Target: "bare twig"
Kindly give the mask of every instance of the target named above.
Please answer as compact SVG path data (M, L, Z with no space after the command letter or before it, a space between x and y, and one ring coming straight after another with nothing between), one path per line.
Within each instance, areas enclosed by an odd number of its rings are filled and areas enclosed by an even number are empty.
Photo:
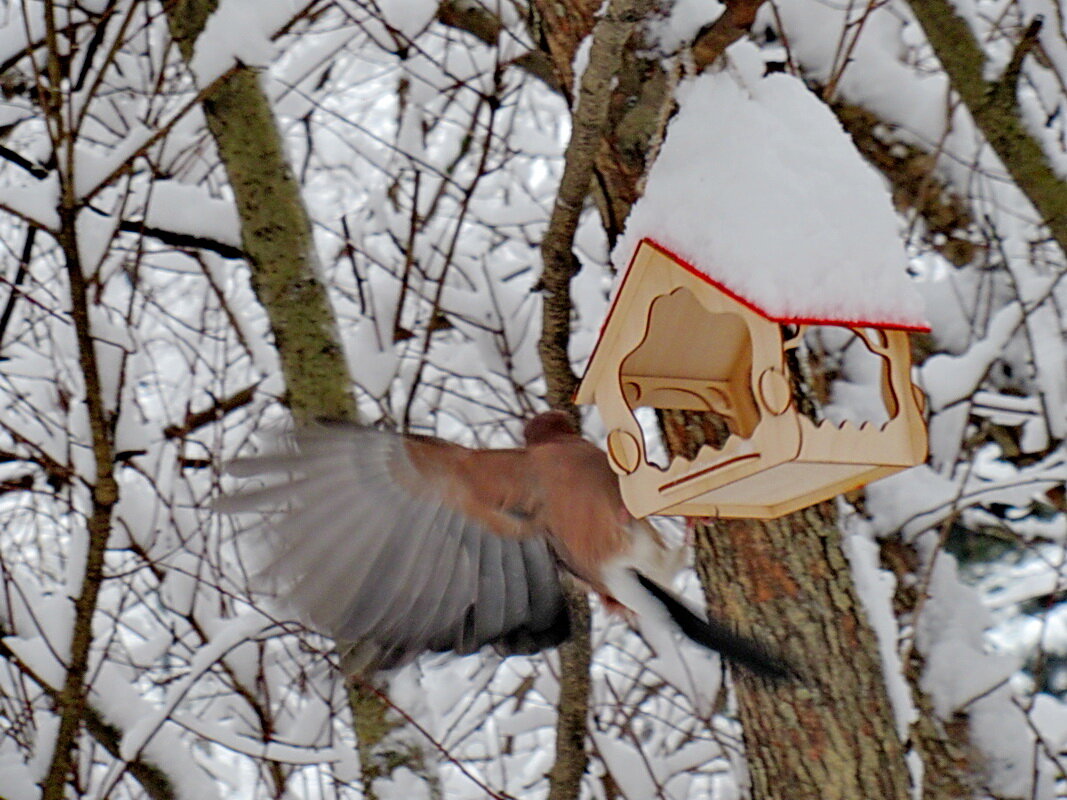
M3 343L7 328L14 311L15 304L21 293L19 289L28 272L28 265L36 237L37 227L30 225L27 230L15 277L11 283L11 292L0 316L0 353L2 353Z
M246 257L244 252L241 248L208 237L171 231L159 227L146 225L143 221L123 220L119 224L119 230L150 237L164 244L179 248L201 249L210 251L228 259L242 259Z
M12 163L21 168L37 179L43 179L49 175L49 171L47 167L39 163L31 161L13 150L3 145L0 145L0 157Z
M141 785L147 796L153 800L173 800L175 793L169 778L165 772L154 764L137 757L125 762L126 771ZM113 758L121 759L122 731L109 723L101 712L91 705L86 705L84 722L86 730ZM21 659L0 638L0 657L13 664L20 672L31 680L55 702L59 701L61 693ZM8 635L1 628L0 635Z
M997 91L1003 91L1008 93L1011 100L1014 100L1024 59L1035 47L1039 42L1039 37L1043 24L1043 19L1042 15L1037 15L1029 24L1016 44L1011 58L998 81Z
M409 725L423 736L446 760L454 765L486 795L494 800L514 800L513 795L497 792L481 780L451 753L423 726L402 708L394 703L388 695L368 680L356 676L352 680L361 686L365 692L378 698L380 702L389 707L394 711Z
M167 426L163 432L167 439L182 438L207 425L220 419L228 413L236 409L248 405L254 397L258 384L254 384L227 397L218 399L210 406L197 412L188 412L181 424Z
M487 45L496 46L501 35L506 33L506 28L500 18L487 7L481 3L464 0L446 0L438 5L437 19L443 24L470 33ZM560 85L551 61L547 54L539 50L530 50L514 59L509 63L519 67L540 80L556 92L560 92Z
M1033 48L1041 28L1040 19L1035 19L1026 29L1005 72L998 81L987 81L984 74L986 59L966 20L959 16L950 0L909 0L909 4L956 91L967 107L974 121L1019 188L1031 202L1063 253L1067 253L1067 184L1059 177L1039 143L1030 133L1022 118L1016 91L1017 76L1024 58Z

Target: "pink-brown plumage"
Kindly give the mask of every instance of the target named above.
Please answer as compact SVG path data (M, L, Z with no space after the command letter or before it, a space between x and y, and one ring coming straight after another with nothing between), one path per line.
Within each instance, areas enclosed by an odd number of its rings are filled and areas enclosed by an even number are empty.
M569 621L557 570L560 565L603 596L609 606L665 618L664 607L692 637L767 674L783 674L781 664L761 649L719 628L702 638L691 631L706 624L669 591L672 557L653 525L629 515L604 452L578 434L569 418L558 411L535 415L525 426L525 448L473 449L426 436L404 436L352 425L334 425L297 432L294 453L241 460L230 467L235 474L290 473L280 484L226 498L219 506L230 511L260 509L283 502L293 508L275 523L267 572L276 582L280 593L313 628L347 643L349 670L362 671L400 666L424 651L471 652L489 644L504 653L531 652L560 643L569 633Z

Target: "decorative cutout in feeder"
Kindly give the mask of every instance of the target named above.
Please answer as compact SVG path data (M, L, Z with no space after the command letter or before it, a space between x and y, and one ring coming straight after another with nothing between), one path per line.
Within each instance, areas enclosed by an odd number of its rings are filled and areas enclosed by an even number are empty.
M733 517L776 517L921 462L927 450L921 396L911 382L907 330L925 330L921 299L904 269L907 262L891 200L881 179L861 157L829 109L796 78L767 71L757 47L742 41L728 49L724 69L685 81L678 89L679 108L613 254L619 267L626 269L577 395L578 402L597 404L607 428L609 456L630 512L638 516L656 513ZM816 334L856 338L845 353L848 366L864 355L881 372L881 417L861 425L816 421L798 411L787 365L787 352ZM663 468L653 464L635 410L644 407L715 412L731 434L719 448L704 446L691 461L676 457Z
M907 330L926 330L920 296L904 269L908 262L887 186L865 161L828 108L795 77L768 72L758 47L741 41L729 49L722 69L682 82L677 93L679 107L613 254L622 277L577 396L578 402L597 403L606 426L609 460L617 472L625 504L637 517L655 513L756 517L777 517L921 462L927 453L921 394L911 383ZM817 336L853 339L845 350L830 342L829 353L843 353L846 378L871 374L870 393L880 396L881 413L861 425L813 419L798 411L789 369L793 350ZM664 468L653 464L635 412L639 407L714 412L731 434L718 447L704 446L692 461L674 457ZM834 395L835 411L862 411Z
M578 403L596 403L606 426L609 460L618 474L625 504L636 517L655 513L728 517L776 518L924 461L927 443L921 393L911 380L907 331L898 327L819 320L817 324L837 324L854 332L881 363L886 424L816 422L799 412L793 397L786 360L787 350L798 346L806 321L771 316L648 239L641 242L624 276L577 395ZM692 461L676 456L665 470L649 462L644 436L634 412L640 406L715 412L723 417L731 433L721 450L705 445Z

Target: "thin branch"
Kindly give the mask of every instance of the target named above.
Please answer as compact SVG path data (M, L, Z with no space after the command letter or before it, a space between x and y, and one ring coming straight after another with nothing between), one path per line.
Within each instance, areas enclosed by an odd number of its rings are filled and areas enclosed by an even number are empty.
M1041 25L1036 17L1025 31L1006 70L997 81L987 81L984 76L986 57L966 20L959 16L950 0L909 0L909 5L956 91L969 111L976 125L1002 162L1015 183L1031 202L1063 253L1067 254L1067 184L1057 174L1041 146L1024 124L1016 92L1017 76L1024 58L1034 47Z
M239 247L207 237L171 231L158 227L146 225L143 221L123 220L119 223L119 231L138 234L152 238L162 243L179 248L191 248L208 250L228 259L242 259L246 258L244 251Z
M573 117L571 138L566 149L564 170L548 227L541 245L543 264L541 287L544 295L542 329L539 351L546 378L548 403L554 408L564 409L576 416L573 396L579 382L569 361L571 311L570 282L579 269L579 263L573 251L575 234L593 174L595 159L600 148L607 122L613 80L621 65L624 46L634 33L637 23L646 17L652 8L652 0L612 0L605 13L594 27L588 65L583 74Z
M484 5L463 0L446 0L438 6L437 18L442 24L471 34L489 46L496 46L500 35L506 32L506 27L497 15ZM561 86L550 58L547 53L535 49L526 52L507 63L517 66L540 80L555 92L561 92Z
M576 230L593 178L595 162L605 134L614 79L622 64L624 49L639 24L652 10L651 0L612 0L593 30L588 64L582 76L572 123L572 134L565 153L564 170L548 227L541 245L543 268L540 284L543 291L542 332L538 347L545 376L547 400L553 408L565 410L577 418L573 397L579 383L569 359L570 330L572 307L569 283L580 267L573 250ZM564 583L575 636L560 647L561 669L555 761L549 777L549 800L571 800L578 797L588 761L585 743L587 733L591 659L589 602L584 588L568 580Z
M19 288L28 273L28 265L36 237L37 227L30 224L28 227L15 277L11 284L11 292L0 316L0 353L2 353L3 341L17 300L21 295Z
M1013 51L1013 55L998 81L998 90L1008 92L1011 98L1015 97L1022 66L1024 59L1034 48L1038 44L1040 32L1043 25L1043 19L1042 15L1037 15L1027 27Z
M138 757L124 762L126 770L137 781L152 800L173 800L175 794L169 778L162 769ZM93 706L87 704L84 721L86 730L112 757L123 761L121 753L122 731L107 721L103 714ZM0 657L13 664L20 672L31 680L55 702L59 702L60 692L22 660L0 638ZM0 633L7 635L1 628Z
M169 439L184 438L197 430L218 420L233 410L246 406L253 400L258 384L254 384L227 397L216 400L211 406L196 412L188 412L181 425L172 425L165 427L163 433Z
M0 145L0 157L29 172L34 178L43 179L49 175L49 170L43 165L38 162L33 162L11 149L3 145Z
M93 640L93 626L103 574L105 554L111 530L112 513L120 492L114 473L113 419L106 408L100 366L91 324L89 288L83 269L76 222L81 206L74 184L74 144L65 99L61 93L69 63L61 58L69 43L60 40L56 26L55 0L46 0L44 8L47 51L47 85L43 87L43 110L51 130L58 163L60 194L57 210L60 222L56 237L62 251L70 298L70 315L84 387L84 399L91 443L95 479L91 486L91 510L87 516L85 529L74 534L86 537L83 571L77 586L67 586L68 593L76 591L72 628L63 686L58 699L60 718L46 775L42 781L42 800L63 800L67 784L77 765L76 745L87 707L89 654Z
M712 23L701 31L694 41L691 49L694 65L699 73L712 64L727 48L747 34L755 20L756 15L765 0L726 0L724 12Z

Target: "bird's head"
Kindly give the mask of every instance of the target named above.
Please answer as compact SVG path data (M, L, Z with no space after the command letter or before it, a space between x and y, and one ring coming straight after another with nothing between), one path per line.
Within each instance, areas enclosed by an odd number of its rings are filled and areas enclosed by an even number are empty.
M561 411L546 411L538 414L527 421L524 428L524 437L527 445L535 445L577 435L578 431L570 415Z

